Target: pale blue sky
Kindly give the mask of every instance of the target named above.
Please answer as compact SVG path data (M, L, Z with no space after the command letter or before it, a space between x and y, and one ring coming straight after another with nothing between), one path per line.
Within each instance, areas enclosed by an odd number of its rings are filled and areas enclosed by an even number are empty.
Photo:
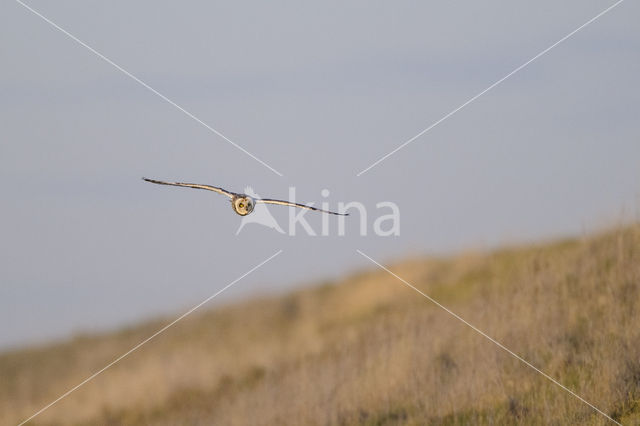
M37 1L28 4L285 174L277 176L11 0L0 4L0 189L3 201L0 228L0 346L57 338L81 330L109 328L154 315L177 313L205 298L281 248L285 253L230 289L218 302L338 277L370 264L354 252L357 247L383 262L420 253L438 253L587 232L637 214L640 194L640 138L638 113L640 62L639 3L627 1L363 176L355 174L609 6L613 1L365 2L276 3ZM376 201L391 200L401 207L401 236L396 238L358 237L356 224L346 238L287 237L253 224L235 236L240 220L222 198L205 192L153 186L140 181L141 176L208 183L239 191L249 184L264 197L287 197L288 187L295 184L300 202L322 201L320 190L329 188L332 207L340 201L360 200L374 212ZM282 224L287 220L286 208L271 210ZM321 218L306 216L318 230Z

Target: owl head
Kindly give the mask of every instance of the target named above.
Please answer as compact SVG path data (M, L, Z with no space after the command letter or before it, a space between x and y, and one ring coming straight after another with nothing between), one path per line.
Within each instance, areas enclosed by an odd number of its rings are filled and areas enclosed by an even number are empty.
M241 195L237 195L232 198L232 207L235 212L241 216L245 216L249 214L254 210L255 204L254 199L249 196L243 194Z

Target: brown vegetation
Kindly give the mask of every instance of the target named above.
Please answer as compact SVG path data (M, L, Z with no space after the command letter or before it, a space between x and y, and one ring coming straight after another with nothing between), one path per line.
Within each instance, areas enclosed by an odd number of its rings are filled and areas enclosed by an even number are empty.
M115 424L328 425L357 424L374 425L417 424L456 425L479 424L607 424L608 420L382 270L373 269L344 280L282 296L246 302L190 316L36 418L31 424ZM640 230L638 226L586 239L486 253L468 254L449 259L412 260L393 266L392 270L625 425L640 423ZM154 332L163 324L162 320L111 334L74 339L70 342L0 355L0 424L16 424Z

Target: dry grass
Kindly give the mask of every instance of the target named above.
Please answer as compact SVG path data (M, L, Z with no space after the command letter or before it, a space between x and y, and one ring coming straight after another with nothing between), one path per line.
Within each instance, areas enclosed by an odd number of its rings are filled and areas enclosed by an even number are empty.
M337 282L283 296L247 302L193 316L180 323L35 419L38 424L158 424L291 425L498 424L605 424L607 420L381 270L374 270ZM445 259L411 260L391 268L396 272L624 424L640 424L640 227L632 227L587 239ZM159 328L162 321L107 335L79 338L67 343L0 355L0 424L16 424Z

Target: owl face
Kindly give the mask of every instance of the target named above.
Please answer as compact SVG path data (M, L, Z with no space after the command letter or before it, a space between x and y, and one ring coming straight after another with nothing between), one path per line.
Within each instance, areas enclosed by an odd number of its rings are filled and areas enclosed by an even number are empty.
M245 216L249 214L254 210L255 204L254 200L250 197L245 195L238 195L233 197L232 202L232 206L235 212L241 216Z

